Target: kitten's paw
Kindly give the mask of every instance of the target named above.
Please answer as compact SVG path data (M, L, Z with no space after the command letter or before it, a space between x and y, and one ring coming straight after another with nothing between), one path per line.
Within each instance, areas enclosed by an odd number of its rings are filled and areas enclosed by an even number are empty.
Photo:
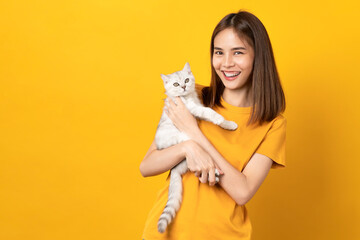
M217 175L215 178L215 184L219 183L220 179ZM210 179L208 177L208 182L210 182Z
M226 121L221 115L218 115L214 116L213 120L216 125L220 125L225 121Z
M230 130L236 130L238 126L235 122L231 121L224 120L219 126L225 129Z
M219 169L215 169L215 182L218 183L219 183L220 179L219 178L220 174L218 170Z
M218 170L218 169L215 169L215 184L219 183L220 180L219 176L220 178L220 174ZM210 178L208 176L208 182L210 182Z

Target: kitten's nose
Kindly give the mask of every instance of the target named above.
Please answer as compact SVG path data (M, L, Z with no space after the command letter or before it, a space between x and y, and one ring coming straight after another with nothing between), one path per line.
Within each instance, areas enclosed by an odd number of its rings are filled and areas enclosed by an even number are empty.
M182 86L182 87L185 91L186 87L186 86Z

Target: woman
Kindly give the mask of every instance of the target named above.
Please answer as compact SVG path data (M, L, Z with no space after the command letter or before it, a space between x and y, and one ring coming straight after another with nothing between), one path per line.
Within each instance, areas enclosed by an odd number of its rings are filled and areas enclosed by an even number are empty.
M285 139L286 119L281 114L285 109L285 99L277 71L270 41L267 32L260 20L249 12L240 11L225 16L218 24L214 30L211 41L212 79L209 87L199 87L204 105L212 108L227 119L238 123L237 131L228 131L206 121L196 121L183 104L180 98L176 98L176 104L169 99L167 114L179 130L184 132L192 139L159 151L153 142L139 167L143 176L153 176L167 171L186 158L190 170L183 177L183 202L177 215L164 234L157 233L157 222L167 200L168 179L166 185L160 192L153 208L150 212L144 229L143 240L166 239L188 240L233 239L251 239L251 225L245 205L256 193L271 168L285 167ZM215 185L215 168L220 169L221 175L219 183Z

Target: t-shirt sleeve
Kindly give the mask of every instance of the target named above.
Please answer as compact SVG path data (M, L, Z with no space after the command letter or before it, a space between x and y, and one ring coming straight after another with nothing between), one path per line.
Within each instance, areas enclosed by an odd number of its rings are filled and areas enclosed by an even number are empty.
M281 117L276 119L273 123L260 145L255 152L266 156L272 159L273 163L271 168L276 169L285 167L285 147L286 133L286 129L287 121L285 117L281 116Z

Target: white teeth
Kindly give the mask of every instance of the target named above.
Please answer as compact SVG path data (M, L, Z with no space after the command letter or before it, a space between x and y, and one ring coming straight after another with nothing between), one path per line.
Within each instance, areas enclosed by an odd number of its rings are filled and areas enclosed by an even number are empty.
M240 74L240 72L234 73L230 73L232 74L224 72L225 76L228 77L232 77L236 76Z

